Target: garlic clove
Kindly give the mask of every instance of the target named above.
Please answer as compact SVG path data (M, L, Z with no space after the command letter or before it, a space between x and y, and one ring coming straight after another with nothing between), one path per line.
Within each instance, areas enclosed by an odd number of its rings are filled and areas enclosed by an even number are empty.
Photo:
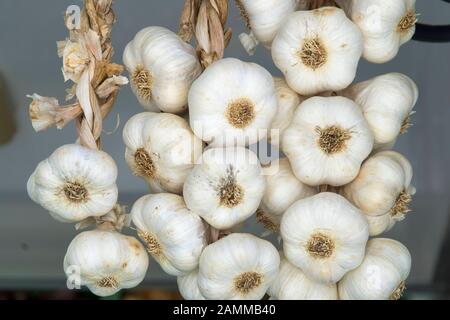
M199 271L195 270L185 276L181 276L177 278L177 283L180 293L185 300L205 300L200 291L198 284L198 275Z

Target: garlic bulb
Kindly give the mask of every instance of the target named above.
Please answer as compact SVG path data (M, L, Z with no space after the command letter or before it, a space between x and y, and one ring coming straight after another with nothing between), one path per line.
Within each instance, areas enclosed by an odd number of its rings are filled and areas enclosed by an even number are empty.
M232 146L237 145L242 146L256 143L267 135L267 131L277 111L277 99L273 79L269 72L257 64L244 62L233 58L226 58L213 63L193 84L189 93L190 123L195 135L213 146Z
M183 41L173 32L165 28L152 26L141 30L127 46L124 52L123 61L130 74L132 88L141 105L150 111L156 111L161 110L165 112L180 113L187 109L187 98L189 89L192 83L202 73L202 68L195 51L193 47Z
M405 281L409 274L411 266L411 257L407 248L399 242L394 240L378 238L368 241L364 260L359 267L345 275L338 285L340 299L345 300L396 300L400 299L405 289Z
M283 300L338 300L337 284L325 284L311 280L306 276L304 272L290 263L286 258L282 256L281 260L279 273L269 289L268 293L272 299Z
M136 115L129 120L126 125L123 132L123 137L126 147L125 157L128 164L135 175L143 177L147 182L152 193L167 192L181 194L184 182L188 174L192 168L196 159L202 154L203 144L192 132L187 121L178 116L170 114L156 113L147 112Z
M379 76L367 81L353 85L341 92L340 95L347 97L355 101L362 109L365 117L374 135L376 145L381 145L390 143L394 141L400 133L404 133L410 126L410 115L415 104L418 98L418 90L416 84L408 77L399 73L391 73Z
M165 272L171 275L178 276L186 275L197 268L201 252L206 244L205 231L204 224L198 216L187 209L181 196L170 194L159 194L155 195L148 195L141 198L134 204L131 213L133 222L137 228L139 237L146 243L148 251L159 264Z
M146 274L149 262L148 257L142 244L134 238L115 232L103 230L96 230L84 232L76 236L70 244L64 259L64 269L69 280L79 281L73 277L80 277L81 285L86 286L95 294L99 296L109 296L114 294L123 289L131 288L135 287L142 282Z
M325 192L296 202L286 211L282 219L280 232L283 240L284 253L289 262L302 270L310 279L324 283L335 283L342 278L344 274L360 265L364 257L364 251L369 234L367 222L363 214L343 197L333 193Z
M234 233L223 238L205 248L201 256L200 261L198 280L200 291L205 298L217 300L257 300L262 299L277 275L280 262L279 254L273 245L269 242L258 238L249 234L242 234Z
M392 59L397 55L400 46L409 41L415 33L415 25L417 21L417 16L415 12L415 0L400 0L396 1L388 0L336 0L362 32L364 37L364 58L373 63L384 63Z
M200 291L198 284L198 273L199 273L198 269L194 271L193 271L187 275L178 277L177 280L178 287L181 295L185 300L205 300Z
M251 216L257 209L263 196L265 188L265 182L257 156L251 151L242 147L234 148L213 148L208 150L203 154L201 163L195 166L189 175L185 183L183 192L187 207L207 221L213 227L221 230L228 229L242 222Z
M373 135L359 107L349 99L341 97L313 97L302 103L295 113L292 123L284 133L282 140L282 149L290 161L294 173L302 182L312 186L327 184L334 186L341 186L353 180L358 174L361 164L371 152L373 147Z
M362 166L359 174L355 180L341 189L341 193L351 202L365 213L369 219L370 233L373 236L378 235L390 229L396 222L404 219L406 213L410 211L408 206L416 189L411 184L413 174L411 165L407 159L397 152L393 151L383 151L375 154L365 161Z
M96 217L104 215L111 211L116 204L118 196L118 192L116 184L117 168L113 159L104 152L90 149L74 144L59 147L48 159L41 162L29 179L27 185L27 190L31 199L49 211L54 218L62 222L78 222L89 217Z
M261 202L260 207L257 213L257 220L265 226L269 231L277 231L279 228L279 223L284 212L296 201L313 195L317 193L317 189L304 184L297 179L293 173L288 159L283 158L274 161L268 166L263 168L263 173L266 180L266 187L264 195Z
M255 51L256 47L259 42L269 48L279 29L283 24L286 18L295 11L298 0L261 0L257 1L251 0L235 0L245 21L247 26L251 31L250 35L242 34L239 37L241 42L248 54L252 55Z
M283 73L289 86L298 93L304 95L312 95L329 90L341 90L347 87L354 80L358 64L363 48L363 42L361 33L356 26L349 20L341 9L330 7L325 7L310 11L298 11L290 15L279 31L272 44L272 57L275 64Z

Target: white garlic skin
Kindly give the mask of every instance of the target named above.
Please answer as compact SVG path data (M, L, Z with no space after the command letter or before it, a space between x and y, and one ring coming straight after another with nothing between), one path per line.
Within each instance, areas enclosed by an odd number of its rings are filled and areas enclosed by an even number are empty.
M280 300L338 300L337 284L325 284L309 279L302 270L291 264L283 255L281 258L280 269L278 274L268 291L268 295L273 299Z
M137 33L134 39L126 46L123 56L123 61L131 76L131 86L141 105L146 109L150 111L160 111L174 113L181 113L187 110L187 100L188 92L192 83L202 73L202 67L196 55L195 49L191 46L183 41L174 33L166 28L153 26L144 29ZM143 68L151 76L151 83L148 84L147 90L150 90L151 96L145 98L137 87L134 77L136 71Z
M407 248L399 242L394 240L381 238L368 240L365 259L360 266L347 274L344 277L338 284L339 296L341 300L385 300L389 299L403 281L405 281L409 275L411 266L411 257Z
M253 144L266 137L267 131L271 124L277 111L277 98L273 79L269 72L257 64L244 62L233 58L224 58L210 65L204 72L193 84L189 93L189 106L190 124L196 136L214 147L229 146L245 146ZM244 105L239 106L241 100ZM236 113L239 109L243 112ZM245 116L240 119L240 114Z
M399 25L404 17L411 13L411 19L415 20L415 0L401 0L397 1L387 0L337 0L336 2L345 10L347 14L360 29L364 37L364 51L363 55L366 60L375 63L384 63L393 59L397 54L401 45L409 41L415 33L415 23L410 27L403 31L399 30Z
M284 213L281 223L281 233L284 253L289 262L302 270L310 279L327 284L332 284L337 282L349 271L359 266L363 259L367 240L369 235L368 224L363 214L343 197L333 193L325 192L296 202ZM321 237L330 240L331 244L323 256L311 253L310 243L316 237Z
M242 147L234 148L210 148L203 155L200 163L195 166L186 179L183 194L188 208L200 216L215 228L222 230L228 229L244 221L256 212L263 196L266 184L264 179L259 161L255 153Z
M262 299L278 273L280 261L279 253L271 243L250 234L242 234L234 233L223 238L205 248L200 259L200 263L198 281L200 291L205 298L215 300L257 300ZM252 287L249 287L247 291L242 291L241 287L237 288L238 282L235 281L242 275L247 273L254 274L257 278Z
M186 300L205 300L200 291L198 284L198 275L199 271L197 269L185 276L181 276L177 278L177 283L179 291L182 297Z
M362 108L364 116L374 134L376 147L394 142L402 130L402 125L407 121L418 98L418 89L414 81L405 75L398 73L389 73L374 78L367 81L355 84L340 92L339 94L353 100Z
M156 195L148 195L141 198L134 204L131 212L132 220L138 231L138 233L142 240L147 243L147 249L152 256L160 265L165 272L171 275L178 276L186 275L197 268L199 261L200 255L206 244L205 229L203 222L196 214L188 210L181 196L170 194L158 194ZM146 236L150 236L153 241L156 241L156 248L154 242L149 245Z
M148 256L143 246L139 241L132 237L126 236L114 231L95 230L84 232L76 236L70 244L64 259L64 269L68 278L71 279L75 276L80 275L81 285L87 286L90 291L98 296L110 296L116 293L122 289L134 288L142 282L145 277L148 267L149 261Z
M291 124L285 131L282 138L282 149L290 161L294 173L299 180L308 185L315 186L326 184L334 186L340 186L348 183L356 177L362 163L369 155L373 148L373 135L359 107L352 101L343 97L313 97L303 102L295 113ZM321 147L320 142L321 135L317 129L325 130L336 125L350 136L341 143L341 148L329 153Z
M176 115L164 113L158 113L146 112L134 116L129 120L125 126L123 133L123 137L126 147L125 157L128 164L134 174L140 176L146 180L152 193L168 192L178 194L182 193L183 185L188 174L193 167L196 159L201 156L203 148L203 142L195 136L191 130L187 121ZM142 154L142 148L145 152L146 156L143 158L149 157L150 161L139 165L136 160L136 156L138 151Z
M330 90L334 91L343 89L350 85L354 79L363 48L363 41L361 32L346 16L342 10L334 7L325 7L310 11L298 11L290 15L279 31L272 44L272 57L275 64L283 73L289 86L298 93L302 95L313 95ZM316 58L314 65L307 64L301 55L305 45L317 39L319 44L321 59Z
M31 199L50 212L55 219L62 222L78 222L89 217L96 217L104 215L111 211L116 204L118 196L118 191L116 183L117 175L117 167L113 159L103 151L93 150L73 144L60 147L47 159L41 162L30 177L27 184L27 190ZM68 197L72 192L73 196Z

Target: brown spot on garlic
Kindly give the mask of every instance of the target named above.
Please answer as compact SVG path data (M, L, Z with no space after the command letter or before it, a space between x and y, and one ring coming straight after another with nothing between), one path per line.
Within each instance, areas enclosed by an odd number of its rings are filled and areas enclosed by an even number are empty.
M279 228L271 219L262 209L258 209L256 213L256 218L257 222L263 225L266 230L273 232L278 232Z
M229 104L226 112L226 116L230 124L234 127L239 129L243 129L249 125L253 121L255 117L254 104L249 99L245 98L241 98L234 101Z
M135 160L135 163L138 171L137 174L142 176L153 177L155 174L156 169L155 168L154 163L149 153L143 148L139 148L136 152L134 156Z
M412 196L407 192L406 191L402 191L397 198L395 205L393 207L390 212L392 217L403 215L411 211L408 207L412 200Z
M319 127L316 128L316 130L319 135L318 143L322 151L329 155L335 154L345 150L347 141L351 139L351 133L349 130L341 128L340 126L334 125L323 129Z
M402 296L406 288L405 281L402 281L399 285L394 291L389 298L389 300L399 300Z
M409 11L400 21L397 27L397 31L400 32L405 32L409 31L412 27L414 27L418 20L417 17L416 13L412 11Z
M306 245L306 249L311 256L318 258L329 258L333 253L335 247L334 243L332 239L326 235L322 233L313 234Z
M63 189L63 191L66 197L69 201L77 203L86 202L88 199L88 192L87 190L81 183L77 182L67 182Z
M238 8L240 12L241 17L243 18L247 28L250 30L251 30L251 25L249 16L241 0L235 0L236 5Z
M110 276L106 277L97 282L97 286L101 287L102 288L118 288L119 284L118 280L113 276Z
M242 187L237 184L236 179L236 175L232 166L227 169L227 176L221 179L218 189L218 193L220 205L226 207L231 208L235 207L240 204L243 199L244 195L244 191Z
M150 72L145 69L143 65L139 64L134 71L131 77L131 79L135 87L140 98L145 99L143 100L150 101L152 98L152 92L153 78Z
M400 130L400 134L405 134L412 125L411 120L409 115L407 118L405 118L403 122Z
M315 70L321 67L326 63L327 59L327 52L325 48L319 38L315 38L313 39L309 39L305 40L302 48L298 54L302 61L304 65L311 68L311 69Z
M236 277L234 281L235 289L244 295L259 287L262 283L263 278L262 275L256 272L245 272Z
M146 232L140 231L138 231L138 236L146 243L147 247L147 251L151 254L155 256L158 256L162 254L162 248L159 242L156 237Z

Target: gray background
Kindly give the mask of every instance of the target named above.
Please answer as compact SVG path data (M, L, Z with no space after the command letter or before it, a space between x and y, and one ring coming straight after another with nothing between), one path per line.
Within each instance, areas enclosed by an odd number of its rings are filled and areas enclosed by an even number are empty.
M62 261L66 247L75 233L72 226L57 223L43 210L28 199L25 189L26 182L36 165L59 146L74 141L75 133L73 125L61 132L54 129L37 135L33 130L27 116L29 100L24 95L36 92L45 96L56 96L63 102L65 86L60 70L61 63L56 54L56 41L65 38L67 34L63 22L63 14L67 6L74 4L82 5L80 0L0 0L0 81L7 90L9 103L0 106L3 110L2 118L9 117L16 122L17 131L11 142L0 147L0 288L39 287L64 287ZM427 44L413 41L402 47L399 55L392 61L383 65L374 65L361 61L357 80L364 80L376 75L393 71L405 73L416 81L420 89L420 97L413 120L415 126L397 143L397 149L410 159L415 170L414 182L418 191L414 204L414 212L403 222L397 225L389 236L402 241L411 251L413 258L413 267L409 283L416 285L426 285L431 282L449 215L450 153L449 149L450 127L448 123L450 119L450 63L446 60L450 55L450 44ZM124 47L140 28L151 25L161 25L177 31L179 13L183 4L182 0L161 1L117 0L115 5L118 21L113 34L117 62L120 62ZM114 134L104 136L104 149L114 157L119 167L119 186L122 202L130 204L147 191L143 182L131 175L123 157L124 149L120 129ZM233 5L228 22L236 33L225 55L258 62L267 68L275 75L280 74L273 65L268 52L260 47L253 58L247 57L236 36L244 29L237 11ZM417 7L422 22L441 23L450 23L450 5L438 0L418 0ZM132 115L142 111L128 87L120 95L114 111L105 125L105 130L113 130L117 113L124 124ZM146 285L172 286L175 279L164 277L154 262Z

